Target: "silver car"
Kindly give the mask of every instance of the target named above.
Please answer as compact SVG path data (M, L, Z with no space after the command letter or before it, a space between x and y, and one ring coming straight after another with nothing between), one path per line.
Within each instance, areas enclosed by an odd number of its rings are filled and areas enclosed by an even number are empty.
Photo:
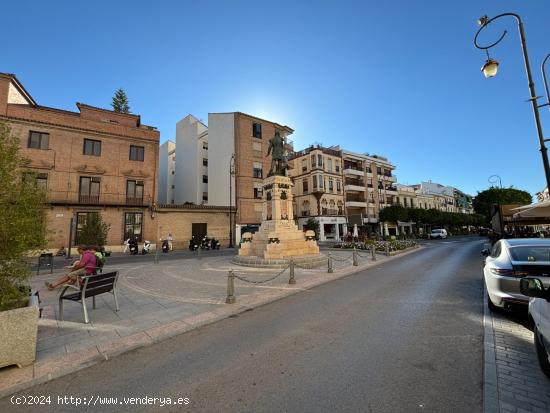
M509 307L514 304L527 305L530 299L520 292L520 281L523 277L528 276L539 278L545 286L550 285L550 239L527 238L525 239L504 239L497 241L490 250L485 249L481 252L486 256L484 268L484 278L488 294L488 304L490 309Z

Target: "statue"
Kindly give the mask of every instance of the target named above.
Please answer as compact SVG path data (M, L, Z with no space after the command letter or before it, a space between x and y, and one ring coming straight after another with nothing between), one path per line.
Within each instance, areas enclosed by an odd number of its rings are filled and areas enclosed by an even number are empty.
M276 131L274 137L269 140L269 144L268 151L266 156L272 154L272 158L271 167L268 176L278 175L281 176L285 176L288 167L284 155L284 143L283 139L280 135L279 131Z

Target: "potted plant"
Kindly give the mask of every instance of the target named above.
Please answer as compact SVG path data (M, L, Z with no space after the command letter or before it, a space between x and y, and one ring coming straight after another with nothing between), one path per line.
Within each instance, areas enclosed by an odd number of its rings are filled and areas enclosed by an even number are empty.
M22 367L31 364L35 358L37 327L39 313L37 297L30 294L30 269L28 262L29 253L43 249L46 243L46 227L45 192L36 185L36 174L25 170L28 161L19 154L19 139L11 135L9 127L0 121L0 180L2 187L0 194L0 273L0 368L12 364Z

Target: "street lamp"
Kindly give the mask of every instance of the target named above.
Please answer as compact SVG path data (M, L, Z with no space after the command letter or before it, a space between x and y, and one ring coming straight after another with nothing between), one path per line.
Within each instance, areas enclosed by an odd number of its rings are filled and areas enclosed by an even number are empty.
M229 216L229 248L234 248L233 241L233 228L232 195L232 185L233 177L235 174L235 156L234 152L231 156L229 164L229 190L230 188L229 196L230 205Z
M522 49L527 76L530 95L529 101L531 102L535 120L543 163L547 186L550 187L550 168L548 158L547 150L541 124L539 112L539 108L549 104L538 105L537 100L540 97L536 95L534 83L532 77L523 25L522 21L519 15L514 13L504 13L491 18L487 16L483 16L477 21L480 26L474 38L474 44L477 49L484 50L487 54L487 60L482 68L482 70L486 78L494 77L497 73L498 67L498 62L490 58L488 50L501 42L507 33L506 29L497 41L487 46L482 46L478 44L478 37L481 31L493 21L502 17L510 16L515 18L518 24L519 31ZM544 72L544 61L543 64L543 76L546 84Z
M488 181L493 187L496 183L498 179L499 185L499 186L502 190L502 184L501 177L498 175L491 175L488 179Z

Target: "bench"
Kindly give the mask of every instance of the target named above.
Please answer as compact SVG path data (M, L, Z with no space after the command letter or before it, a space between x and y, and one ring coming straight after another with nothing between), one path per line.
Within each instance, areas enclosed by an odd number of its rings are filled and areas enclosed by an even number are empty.
M63 321L63 300L68 300L81 303L82 305L84 316L84 321L87 325L89 321L85 299L92 296L94 310L96 306L95 296L105 293L112 293L114 296L116 311L119 311L119 307L116 293L117 291L118 271L111 272L100 274L94 274L80 277L83 281L81 285L66 285L61 292L59 296L59 317L60 321Z

